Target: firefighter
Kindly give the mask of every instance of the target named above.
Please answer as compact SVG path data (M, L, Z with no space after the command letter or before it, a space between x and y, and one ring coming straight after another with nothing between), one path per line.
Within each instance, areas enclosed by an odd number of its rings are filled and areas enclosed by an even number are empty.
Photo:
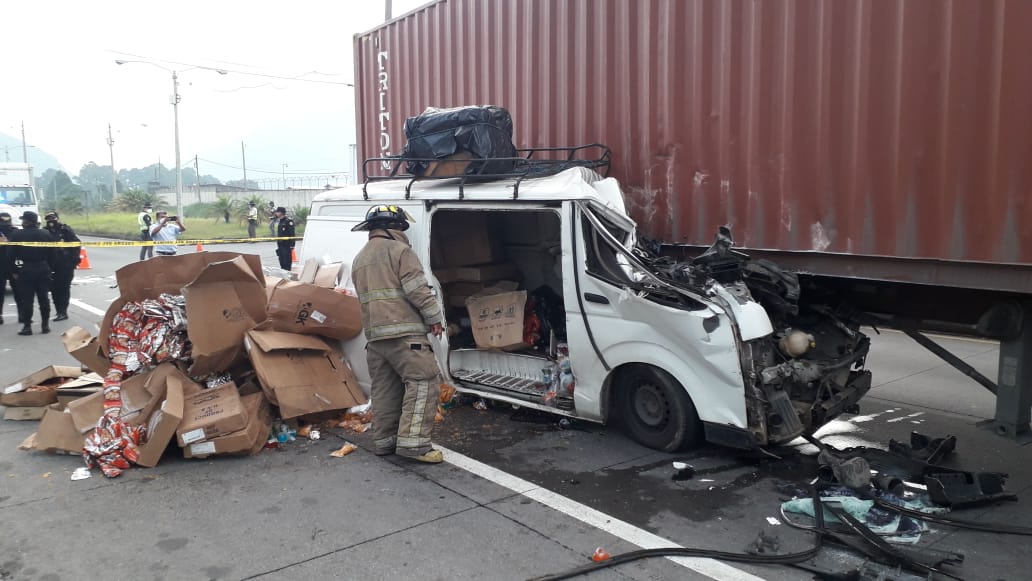
M431 439L442 379L427 333L441 337L443 319L440 307L427 282L423 268L403 231L409 228L409 216L397 206L373 206L367 213L365 220L354 227L352 231L369 231L369 240L353 261L353 278L361 306L361 314L367 342L367 360L372 380L371 396L374 413L373 425L375 454L383 456L393 454L428 463L439 463L444 459L441 451L431 448Z
M38 300L41 317L41 332L45 334L50 332L49 324L50 308L49 295L55 263L54 246L26 246L14 245L10 247L8 264L17 282L15 288L18 304L19 320L24 326L17 334L25 336L33 334L32 329L33 299ZM10 242L37 242L54 243L53 235L39 228L39 217L35 212L27 211L21 215L22 229L11 233Z
M52 283L52 295L56 315L53 321L62 321L68 319L67 311L70 300L70 289L76 268L81 260L81 246L57 247L54 252L54 267ZM61 223L57 212L53 211L45 215L46 229L58 242L80 242L73 229L66 224Z
M283 270L290 271L292 264L292 250L295 246L295 242L292 238L296 235L293 221L286 216L286 208L281 206L276 208L274 214L275 218L278 222L276 236L282 238L289 237L291 240L278 240L276 253L278 257L280 266Z

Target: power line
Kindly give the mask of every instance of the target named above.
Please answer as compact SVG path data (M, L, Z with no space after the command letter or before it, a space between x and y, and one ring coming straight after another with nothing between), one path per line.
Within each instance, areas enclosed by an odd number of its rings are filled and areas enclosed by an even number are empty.
M349 173L345 170L328 169L318 170L297 170L289 172L284 172L281 170L270 170L252 169L249 165L247 171L269 174L280 175L302 176L313 175L340 174ZM204 158L198 158L201 160L211 164L231 169L242 170L242 167L218 162Z

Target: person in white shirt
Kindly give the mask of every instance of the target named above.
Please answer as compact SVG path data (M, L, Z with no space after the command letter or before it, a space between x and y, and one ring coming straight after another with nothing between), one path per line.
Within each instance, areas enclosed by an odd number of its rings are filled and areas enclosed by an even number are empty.
M177 216L167 216L167 212L163 211L156 212L157 224L153 225L150 232L152 238L155 242L155 253L159 255L164 255L168 256L177 254L177 247L173 244L160 244L160 242L175 242L179 234L185 231L185 226Z
M254 201L249 202L248 217L248 237L252 239L256 237L256 230L258 222L258 210Z

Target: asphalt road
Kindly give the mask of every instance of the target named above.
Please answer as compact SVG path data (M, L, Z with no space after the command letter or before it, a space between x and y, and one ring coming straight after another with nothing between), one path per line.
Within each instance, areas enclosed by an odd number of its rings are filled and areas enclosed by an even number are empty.
M815 464L808 445L776 451L781 459L711 447L676 455L656 453L632 442L616 428L583 423L564 430L549 416L528 415L500 405L481 412L465 405L449 412L434 440L449 451L445 465L427 466L371 455L367 438L350 436L362 448L341 460L327 455L344 441L334 433L317 442L301 441L248 458L183 459L170 454L155 469L134 469L117 479L68 480L81 458L18 451L15 446L35 430L36 422L0 422L0 579L232 579L407 578L430 579L527 579L585 564L597 546L614 554L664 543L741 552L761 534L777 538L780 551L802 550L812 542L808 534L780 524L779 503L814 476ZM1028 448L975 427L994 412L993 396L899 333L876 334L869 362L876 384L858 416L846 416L822 429L824 440L840 447L861 445L884 448L890 438L907 441L910 430L958 436L958 449L949 462L964 469L1009 472L1008 489L1019 496L1018 502L958 512L958 516L1032 526L1032 467ZM69 321L53 324L53 334L16 337L17 325L0 326L0 386L49 364L75 364L60 345L59 332L75 324L93 330L117 292L113 271L138 256L134 248L98 248L89 250L92 270L78 271ZM966 553L962 576L973 579L1018 579L1027 577L1023 538L961 531L934 525L921 545ZM806 579L805 572L783 567L653 559L594 573L590 579ZM942 338L942 343L987 375L995 377L997 346L987 342ZM265 265L276 266L273 244L219 246L219 250L259 253ZM834 569L858 562L842 552L826 550L819 562ZM696 469L693 479L673 480L672 460L684 460ZM3 308L13 318L13 304Z

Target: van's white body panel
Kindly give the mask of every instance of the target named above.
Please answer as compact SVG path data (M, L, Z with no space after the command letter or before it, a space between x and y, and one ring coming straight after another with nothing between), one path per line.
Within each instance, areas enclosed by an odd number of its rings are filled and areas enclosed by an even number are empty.
M705 306L694 311L661 305L587 273L581 214L587 208L625 231L633 242L634 222L627 216L618 182L610 178L602 179L589 170L571 169L550 177L524 180L520 185L518 200L513 200L513 181L465 185L461 202L455 180L427 180L413 183L406 199L407 180L371 182L364 191L362 184L334 190L316 196L307 224L300 259L324 258L349 264L368 238L366 232L351 232L351 227L363 220L369 206L387 202L402 207L415 218L406 234L424 266L429 267L432 213L441 210L496 211L544 211L557 213L562 227L561 264L570 359L577 384L574 396L576 417L605 422L608 409L605 389L614 370L625 364L643 363L663 369L680 382L690 396L701 420L743 429L748 428L740 347L741 341L771 334L771 322L760 304L698 297ZM364 356L365 339L361 336L344 344L346 355L367 394L371 384ZM447 338L435 349L443 371L450 381ZM494 398L526 406L553 409L494 394ZM586 293L606 298L607 304L582 300ZM717 327L708 333L702 322L717 317ZM440 289L429 268L425 268L432 287ZM712 292L727 295L717 283ZM730 304L734 312L728 313L725 304Z

